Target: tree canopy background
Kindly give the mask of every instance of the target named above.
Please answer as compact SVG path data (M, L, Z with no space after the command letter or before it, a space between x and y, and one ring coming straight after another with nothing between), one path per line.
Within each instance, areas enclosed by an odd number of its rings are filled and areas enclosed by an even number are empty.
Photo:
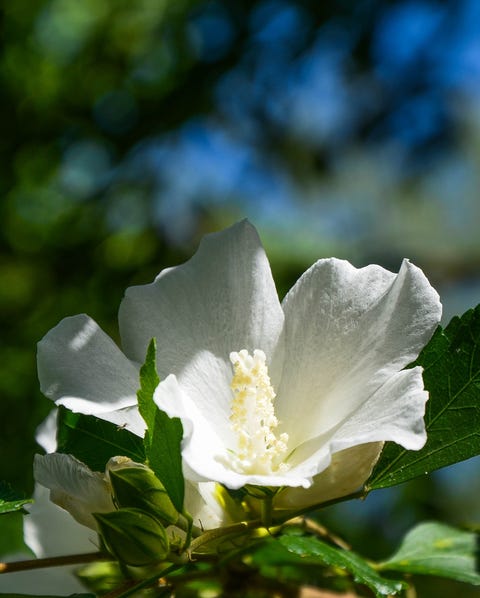
M335 0L203 1L199 0L19 0L2 3L0 74L1 95L0 224L0 370L1 478L30 493L34 430L52 406L39 392L35 371L35 343L64 316L86 312L117 340L116 313L126 286L151 281L160 269L189 258L202 235L248 216L258 228L267 249L281 296L308 265L321 256L343 257L360 266L373 261L396 271L403 256L422 267L443 297L447 319L479 302L480 142L480 5L474 0ZM457 469L379 496L387 515L378 525L381 551L414 518L432 514L457 522L479 513L474 490L480 486L476 463ZM349 527L357 537L375 520L374 508L369 516L350 514ZM405 516L404 501L415 495Z

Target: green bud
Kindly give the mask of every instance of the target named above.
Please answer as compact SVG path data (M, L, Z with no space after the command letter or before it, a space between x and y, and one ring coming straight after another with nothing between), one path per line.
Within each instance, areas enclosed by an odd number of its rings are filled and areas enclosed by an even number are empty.
M111 468L108 471L115 502L120 508L129 507L138 508L153 515L165 524L175 524L178 520L179 514L170 499L162 483L148 467L130 462L128 466Z
M122 563L133 566L148 566L159 562L165 559L169 552L169 541L164 527L157 519L139 509L131 508L126 508L107 513L97 513L93 514L97 522L100 534L109 552Z

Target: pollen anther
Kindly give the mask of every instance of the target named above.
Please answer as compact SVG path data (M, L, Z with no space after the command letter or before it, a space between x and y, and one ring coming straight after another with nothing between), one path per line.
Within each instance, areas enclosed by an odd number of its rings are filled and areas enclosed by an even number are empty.
M288 470L288 465L283 461L287 452L288 435L282 432L277 439L274 430L278 425L278 421L275 415L273 402L276 396L269 377L265 353L260 350L255 350L252 357L246 349L229 354L233 366L234 374L230 385L233 393L233 398L230 418L231 426L237 437L237 446L230 457L231 464L239 473L252 474L271 474L276 472L280 473Z

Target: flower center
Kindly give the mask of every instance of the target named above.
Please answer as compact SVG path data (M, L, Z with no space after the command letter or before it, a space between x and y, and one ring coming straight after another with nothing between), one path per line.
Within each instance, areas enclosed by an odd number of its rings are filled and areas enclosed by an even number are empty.
M279 425L274 413L273 401L276 395L271 384L266 363L266 357L263 351L255 350L252 357L247 350L230 353L230 359L233 365L234 374L230 386L233 392L233 398L230 418L231 426L237 437L237 450L233 452L229 459L231 466L240 473L249 474L271 474L275 472L285 472L289 467L283 460L287 452L288 434L283 433L277 438L273 430Z

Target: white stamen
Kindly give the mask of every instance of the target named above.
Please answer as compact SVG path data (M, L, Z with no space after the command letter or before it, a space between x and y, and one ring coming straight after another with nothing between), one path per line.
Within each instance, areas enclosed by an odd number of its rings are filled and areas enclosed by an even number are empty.
M286 471L289 467L283 460L287 452L288 435L283 433L277 438L274 433L274 429L279 425L274 413L273 401L276 396L270 381L264 352L256 349L252 357L247 350L230 353L230 359L233 365L234 373L230 386L234 394L230 419L232 428L237 437L237 447L229 458L230 463L239 473L252 474L269 474Z

